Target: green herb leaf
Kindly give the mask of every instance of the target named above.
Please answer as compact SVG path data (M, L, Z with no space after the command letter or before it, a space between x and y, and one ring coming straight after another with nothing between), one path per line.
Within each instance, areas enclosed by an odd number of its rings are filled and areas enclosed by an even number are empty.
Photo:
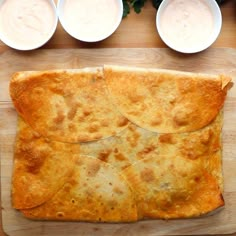
M216 1L219 5L225 1L223 0L216 0Z
M123 18L125 18L130 12L130 7L128 1L129 0L123 0Z
M152 0L152 3L155 8L158 9L158 8L163 0Z
M142 8L143 8L146 1L147 0L131 0L131 4L134 9L134 10L136 13L140 13Z

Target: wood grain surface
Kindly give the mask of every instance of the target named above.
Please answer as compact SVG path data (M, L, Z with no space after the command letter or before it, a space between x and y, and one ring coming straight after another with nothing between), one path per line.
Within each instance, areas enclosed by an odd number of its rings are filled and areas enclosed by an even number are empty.
M59 24L54 35L42 49L49 49L98 48L127 48L121 50L129 50L128 48L163 48L167 47L161 40L156 30L155 21L156 10L151 5L151 0L148 0L143 10L140 14L131 13L127 18L123 20L119 28L112 36L105 40L97 43L85 43L75 40L66 33ZM13 109L9 103L8 89L7 89L10 74L14 70L28 70L27 62L31 68L40 69L43 64L44 69L56 68L54 61L36 64L32 62L31 56L40 60L45 60L49 52L40 49L30 52L18 52L6 46L0 40L0 103L1 107L0 112L0 132L2 134L13 135L14 130L10 132L7 128L7 117L2 114L14 114ZM196 68L195 59L202 62L199 67L206 70L211 69L214 71L228 69L233 76L235 73L233 67L235 68L235 52L229 49L219 49L215 50L208 50L202 53L194 55L181 55L169 50L165 51L165 57L162 52L148 57L148 63L162 66L164 67L169 66L175 68L184 69L187 65L190 68ZM221 7L223 22L221 34L211 48L225 47L236 48L236 0L225 0ZM74 57L68 55L64 58L56 58L58 68L65 68L69 66L73 67L79 63L83 63L97 60L97 58L91 59L96 52L91 51L91 56L84 60L80 61L80 56L75 55L76 53L71 51L66 54L72 53ZM19 228L19 224L10 221L11 225L10 235L32 235L33 230L30 222L25 223ZM89 225L85 231L83 227L78 235L106 235L111 231L106 231L106 233L96 226ZM113 235L136 235L132 225L129 230L117 227L113 231ZM140 235L155 235L160 233L155 231L159 224L153 229L147 229L146 223L140 225ZM61 235L73 235L73 229L76 224L71 224L67 229L61 229ZM5 139L5 143L8 143L8 150L1 141L2 135L0 137L1 151L7 152L12 151L12 144ZM37 226L33 229L38 232L38 235L44 235L46 228ZM53 229L57 228L57 224L52 224L46 235L54 235ZM140 65L144 64L144 59L136 55L135 61ZM213 68L211 64L212 58L209 59L209 55L218 57L213 61L218 62ZM231 135L232 141L228 148L232 147L236 141L235 136ZM1 214L0 215L0 235L6 235L2 231ZM197 234L194 230L188 229L187 234ZM166 231L171 234L175 234L174 229ZM236 230L235 221L231 228ZM226 173L234 176L234 171ZM1 188L7 192L5 185ZM177 234L185 234L178 230ZM232 221L232 216L230 216L228 221ZM227 231L222 230L222 234L227 233ZM7 161L2 159L2 164ZM124 65L128 60L124 59ZM119 61L113 58L118 64ZM67 58L71 58L70 63ZM229 103L234 104L233 100ZM217 225L222 223L218 221ZM230 206L233 208L235 204ZM180 58L177 63L177 58ZM185 226L180 227L185 229ZM8 55L15 55L11 57ZM14 61L16 57L18 60Z
M188 235L227 234L236 232L236 147L236 85L231 89L228 95L224 110L225 115L223 133L223 165L225 184L225 189L224 196L226 203L225 208L216 214L196 219L162 221L164 220L149 220L128 224L115 224L71 222L57 222L33 221L26 219L17 211L11 208L11 203L10 188L12 171L13 151L13 147L16 130L16 123L17 115L11 102L8 91L8 86L11 74L16 71L25 70L41 70L71 68L76 68L88 66L100 66L104 64L110 64L131 65L147 67L154 67L197 72L215 73L220 74L222 73L230 75L236 82L236 50L232 49L215 49L213 48L201 53L192 55L183 55L172 51L168 49L138 49L70 49L38 50L34 52L22 53L14 51L7 51L1 54L0 59L0 67L5 69L0 71L0 134L1 178L2 216L2 222L3 228L7 235L14 236L38 236L55 235L59 236L70 235L83 235L108 236L127 235L131 236L142 235Z

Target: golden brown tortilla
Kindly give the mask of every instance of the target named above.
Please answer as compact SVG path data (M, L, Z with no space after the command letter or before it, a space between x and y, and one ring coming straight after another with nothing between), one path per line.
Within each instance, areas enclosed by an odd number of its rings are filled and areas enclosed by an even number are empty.
M145 158L155 157L160 155L169 156L175 154L193 161L204 156L208 157L222 149L221 148L221 136L220 138L223 117L221 112L219 113L214 121L204 128L188 133L164 134L160 134L143 129L133 124L128 127L117 135L104 139L91 142L81 143L80 150L81 155L86 155L94 157L113 165L119 172L136 162ZM221 166L219 160L214 163L218 163L217 172L221 173ZM214 162L210 159L206 159L210 162Z
M75 142L96 140L114 135L124 129L129 124L128 120L118 113L116 109L109 100L106 93L106 88L103 76L102 70L98 68L88 68L84 69L59 71L31 72L20 72L15 74L10 84L10 93L17 111L32 128L43 136L57 141L68 142Z
M99 140L92 142L81 143L81 155L85 155L94 157L99 159L110 164L114 167L119 171L124 169L143 158L154 155L158 155L158 146L157 142L152 141L157 139L157 133L151 132L144 129L140 128L133 124L132 124L117 135L107 138L108 139Z
M98 159L86 156L80 156L77 160L74 172L69 181L64 185L62 189L55 194L52 198L45 203L35 208L23 210L22 211L26 217L34 219L69 220L76 220L98 222L129 222L137 220L137 212L134 194L124 178L110 165Z
M13 207L19 209L31 208L40 205L48 200L69 180L74 168L75 163L79 154L80 144L70 144L52 141L51 140L42 138L38 133L34 131L20 118L19 118L17 139L15 144L13 177L12 182L12 199Z
M116 66L104 66L104 75L109 91L114 103L125 117L137 125L148 130L163 133L174 133L194 131L207 125L216 117L223 105L227 91L227 85L230 81L230 78L223 76L217 76L204 74L190 73L177 71L154 69L148 69Z
M95 157L107 162L113 166L126 177L134 192L138 210L139 219L148 218L187 218L196 217L214 210L224 205L222 196L223 186L223 182L221 164L221 141L222 113L220 112L214 121L207 126L194 132L187 133L165 134L160 134L142 129L135 125L131 125L125 130L118 135L99 141L81 144L81 153Z
M157 219L188 218L201 216L225 205L222 195L223 190L221 133L223 116L221 111L227 91L227 84L231 81L227 77L161 70L105 66L105 81L101 69L93 68L77 70L37 72L21 72L15 75L10 85L11 96L18 112L23 117L19 119L19 128L15 148L14 169L12 186L13 207L21 210L26 217L33 219L87 221L96 222L130 222L148 218Z
M203 128L196 131L187 133L165 134L160 134L158 137L159 155L164 155L168 156L175 155L182 157L189 160L189 162L193 161L200 159L202 160L201 165L216 179L218 186L220 186L221 191L223 191L222 163L222 155L221 132L223 120L223 115L221 111L217 116L215 120L207 126Z
M127 179L127 180L134 190L138 211L138 219L149 218L159 218L163 219L178 218L185 218L198 217L224 205L224 202L221 191L216 180L203 166L205 157L193 161L174 154L174 155L152 157L141 160L140 161L125 169L122 173Z

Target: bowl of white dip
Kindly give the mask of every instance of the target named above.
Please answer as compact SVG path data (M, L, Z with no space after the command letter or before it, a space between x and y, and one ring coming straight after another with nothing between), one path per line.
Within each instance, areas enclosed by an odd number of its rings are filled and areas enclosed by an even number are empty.
M58 14L59 20L61 24L65 31L73 37L81 41L88 42L95 42L103 40L113 34L120 24L122 19L123 11L123 5L122 0L58 0L58 6L57 4Z
M156 22L157 30L161 38L167 46L179 52L186 53L195 53L204 50L213 44L217 38L220 32L222 24L222 18L220 9L218 5L215 0L163 0L157 12L156 18Z
M56 29L58 20L56 8L55 4L53 0L0 0L0 40L7 45L12 48L20 50L30 50L38 48L44 45L51 38L54 33Z

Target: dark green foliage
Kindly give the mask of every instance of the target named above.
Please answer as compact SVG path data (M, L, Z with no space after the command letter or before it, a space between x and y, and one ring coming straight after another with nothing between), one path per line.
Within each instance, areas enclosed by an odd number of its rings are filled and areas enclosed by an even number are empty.
M133 10L137 13L140 13L142 8L143 8L144 4L145 4L146 0L131 0L131 6L135 9Z
M136 13L140 13L142 8L143 8L146 1L147 0L123 0L123 8L124 6L123 14L123 18L127 16L130 12L130 8L132 7Z
M130 7L127 1L128 0L123 0L123 18L127 16L130 12Z
M219 5L225 1L223 0L216 0L216 1Z
M161 4L162 0L152 0L152 3L155 8L158 9L159 5Z

